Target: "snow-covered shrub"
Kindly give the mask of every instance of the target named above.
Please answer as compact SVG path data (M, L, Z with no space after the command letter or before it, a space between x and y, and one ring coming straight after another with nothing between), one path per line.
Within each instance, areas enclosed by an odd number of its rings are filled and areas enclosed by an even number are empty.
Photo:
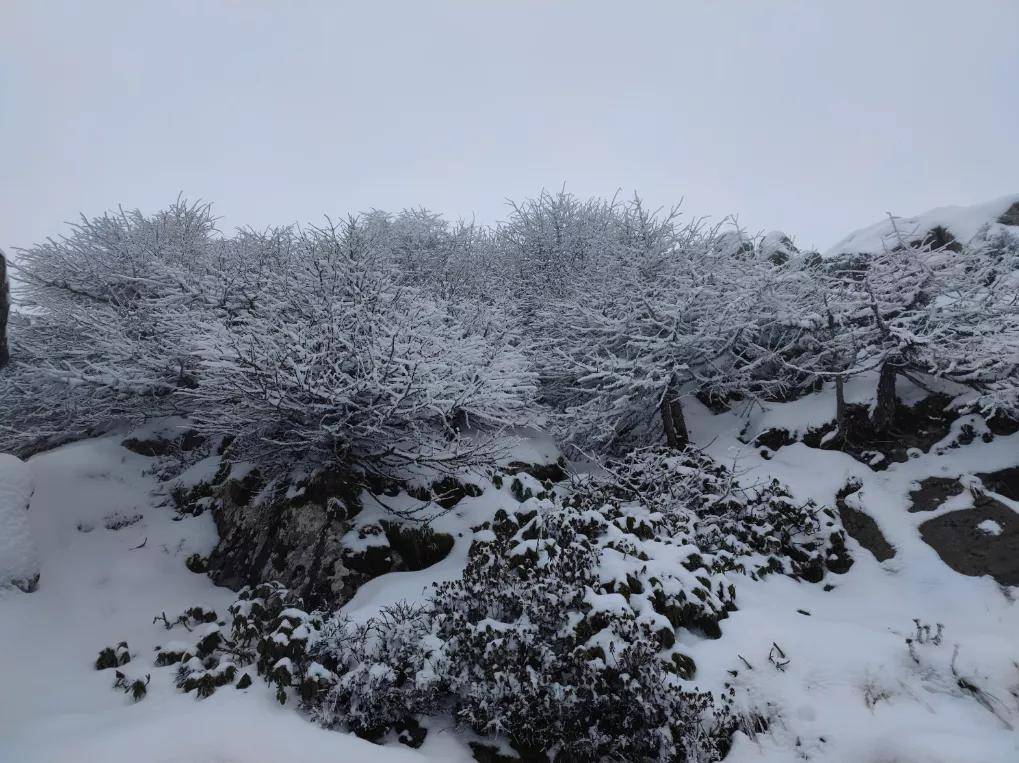
M18 297L23 309L12 321L11 330L17 349L0 388L0 447L16 451L29 449L99 430L117 420L136 420L178 411L177 390L194 384L194 333L214 304L212 295L199 293L193 285L216 279L211 273L223 254L214 236L215 222L208 206L180 201L153 216L125 211L79 222L68 235L22 251L11 276L18 281Z
M633 451L620 459L607 462L607 475L578 483L571 500L578 504L602 501L619 503L636 502L652 511L662 521L662 533L675 537L688 536L704 553L710 554L714 571L736 570L754 577L776 572L815 581L822 579L826 568L842 574L852 563L845 546L845 534L832 509L794 501L778 481L744 484L736 473L691 448L679 454L667 449L651 448Z
M328 619L313 641L309 650L313 662L305 672L306 682L302 698L312 706L312 716L325 726L341 725L366 738L376 738L391 729L411 726L414 716L436 714L448 695L442 640L436 636L437 621L429 607L400 604L386 609L365 624L355 625L340 614Z
M863 255L844 255L825 260L805 260L797 264L810 286L787 304L790 317L808 330L801 340L778 355L789 370L801 375L804 385L831 380L835 381L837 433L844 439L849 423L843 388L847 379L864 373L877 372L878 380L870 423L875 432L887 432L897 413L896 380L903 375L925 387L924 376L968 386L974 392L960 399L960 404L1013 418L1019 413L1019 307L1015 299L1017 281L1008 241L978 239L963 247L953 240L936 247L936 239L912 241L892 223L896 238L881 251Z
M409 463L445 466L475 461L494 447L487 439L462 435L526 422L535 382L526 359L485 312L464 308L434 282L414 276L434 255L432 237L417 230L433 223L371 214L321 229L279 228L260 233L244 230L230 239L217 236L209 207L181 202L152 217L127 212L84 221L68 235L23 252L17 273L28 312L15 322L19 351L0 388L0 447L24 450L65 438L102 430L112 422L172 414L189 416L198 434L231 436L234 456L260 460L264 468L286 469L303 460L312 467L338 462L363 470L386 472ZM441 252L477 235L438 230Z
M127 642L121 641L114 647L106 647L101 650L95 662L95 669L100 670L122 666L130 662L131 656Z
M582 508L530 498L513 517L502 513L490 530L490 539L474 543L463 579L440 585L432 602L439 625L437 634L445 643L443 663L456 719L480 733L505 734L521 749L552 751L568 760L679 758L688 747L702 749L707 760L716 743L710 719L701 717L710 707L710 697L684 690L676 674L690 666L689 659L673 651L676 627L685 626L717 635L717 623L732 605L732 588L723 577L704 568L689 550L656 533L655 518L643 511L609 506Z
M134 702L140 702L147 694L147 689L151 677L148 673L143 681L141 678L131 678L121 671L116 671L113 688L121 689L124 693L129 694Z
M373 229L354 219L340 228L314 229L293 238L273 268L270 283L242 313L211 325L204 337L199 385L181 394L194 403L193 419L204 434L236 434L235 452L257 459L278 462L281 452L295 460L354 462L366 469L383 472L408 463L453 464L476 457L480 443L459 437L467 427L501 427L525 422L534 380L521 353L492 333L479 333L422 288L400 283L400 274L385 246L387 238L376 239Z
M341 616L332 617L314 639L310 651L328 688L319 694L313 716L326 725L339 725L374 739L389 729L409 726L412 716L449 710L455 719L482 734L504 735L520 750L548 753L565 760L631 759L682 759L696 749L699 760L717 759L728 732L722 711L715 717L710 695L684 690L678 676L691 677L692 661L673 650L676 624L709 628L724 612L731 593L719 578L701 567L684 568L678 554L657 564L641 548L652 529L640 521L627 532L627 518L610 507L599 513L530 498L513 518L503 512L472 548L464 579L440 585L425 607L395 607L363 626L354 626Z
M682 757L684 750L696 748L704 760L719 753L732 726L724 708L679 682L694 677L696 667L677 642L680 627L718 637L721 622L734 607L739 572L756 577L773 571L818 581L828 568L843 572L848 565L843 532L829 512L793 503L777 483L744 489L729 471L698 454L649 449L610 465L611 476L574 485L568 500L528 498L513 513L499 512L494 522L478 528L463 578L439 585L425 608L402 610L358 629L334 617L313 641L312 653L336 678L315 713L321 721L375 736L412 715L448 706L455 719L482 734L503 734L521 749L550 751L566 759Z
M730 712L729 701L690 688L697 666L683 650L683 634L690 631L712 638L721 636L721 623L735 607L740 575L786 574L814 581L848 566L843 533L833 516L811 505L796 505L779 485L741 486L736 475L700 454L661 448L639 451L608 465L606 473L530 497L477 528L462 578L437 585L424 603L391 607L365 623L354 624L341 613L308 613L287 589L273 582L242 590L223 621L207 610L193 607L174 621L161 617L167 628L187 627L191 639L164 644L156 656L157 665L177 665L179 688L206 696L227 683L249 686L254 671L273 687L281 703L295 696L316 721L376 739L393 730L415 743L421 738L417 717L443 714L483 735L502 736L523 752L541 752L563 760L627 759L718 760L741 721Z
M720 227L709 227L697 220L681 223L677 211L659 215L635 201L605 209L604 232L584 250L580 264L571 266L562 286L533 307L532 354L542 382L541 393L556 414L554 419L565 441L583 450L623 452L632 447L665 441L670 447L683 448L689 441L682 400L693 394L715 401L761 394L786 386L773 361L774 345L788 342L785 317L775 293L779 267L754 247L733 249Z

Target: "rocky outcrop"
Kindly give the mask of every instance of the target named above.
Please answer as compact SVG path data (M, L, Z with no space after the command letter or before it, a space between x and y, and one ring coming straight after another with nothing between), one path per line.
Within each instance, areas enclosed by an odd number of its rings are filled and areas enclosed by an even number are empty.
M908 511L912 513L933 511L947 500L962 493L965 489L958 479L933 476L920 481L918 487L910 492L911 504Z
M268 488L255 470L241 476L226 479L213 493L212 510L221 539L206 563L208 573L217 583L235 589L274 579L301 597L309 608L338 606L351 599L361 585L374 578L392 571L423 569L444 559L454 545L453 537L417 523L402 522L397 518L366 523L356 521L362 510L359 485L339 472L323 471L303 483ZM477 493L475 486L463 485L447 478L423 492L443 506Z
M306 485L297 497L259 495L265 486L256 470L237 478L228 478L216 491L212 510L219 533L219 542L208 560L208 573L216 583L235 589L274 579L302 597L309 607L345 602L351 598L358 586L373 575L345 564L343 538L352 528L352 520L360 510L356 491L352 485L336 475L320 475L315 483Z
M1015 201L997 220L998 224L1013 226L1019 226L1019 201Z

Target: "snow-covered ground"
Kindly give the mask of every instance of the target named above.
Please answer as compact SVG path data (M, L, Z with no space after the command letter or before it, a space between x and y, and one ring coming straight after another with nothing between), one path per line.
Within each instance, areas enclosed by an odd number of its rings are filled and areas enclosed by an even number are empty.
M36 490L28 516L43 560L39 589L31 594L3 591L0 598L0 762L25 763L152 761L182 763L236 763L288 761L372 761L378 763L429 759L471 760L450 734L434 733L424 753L401 746L381 748L349 735L326 731L304 720L290 708L281 707L259 681L246 691L228 689L200 702L173 687L173 668L154 668L152 648L173 637L152 618L164 611L173 615L199 602L223 611L235 596L185 569L184 560L193 552L209 553L216 540L211 515L175 522L171 508L154 506L150 493L159 485L147 472L154 462L121 448L118 436L75 444L30 459ZM131 677L151 676L148 696L139 704L112 687L113 671L92 668L100 648L127 640L133 659L123 670ZM137 521L113 531L110 526L137 517Z
M856 562L845 576L827 576L833 590L775 575L762 582L740 580L737 611L723 623L723 638L713 641L682 633L680 640L699 668L693 684L718 691L733 683L739 705L761 709L773 718L768 734L738 738L728 759L734 763L814 760L853 763L1017 763L1019 753L1019 609L1013 594L988 578L969 578L951 571L921 539L916 526L937 513L908 514L908 494L915 481L933 475L950 477L1019 463L1019 434L928 453L877 473L844 453L814 450L800 443L779 449L769 460L736 438L747 422L733 414L713 415L693 401L689 417L693 438L724 464L736 463L747 479L778 477L799 498L829 505L851 476L862 482L857 504L873 517L898 553L882 564L850 540ZM195 763L269 761L469 761L472 754L458 732L435 725L420 751L394 743L382 747L312 725L290 707L281 707L260 680L243 692L227 686L203 701L175 690L172 668L154 668L151 650L172 637L153 617L200 604L224 611L234 595L184 568L190 553L209 553L216 540L210 513L175 521L171 507L160 505L152 460L129 452L113 437L69 445L29 460L35 491L28 516L42 562L37 592L0 591L0 761L185 761ZM511 497L507 489L489 488L482 497L464 499L442 529L459 533L450 557L425 571L390 573L366 584L346 609L360 619L394 598L419 595L432 580L458 575L470 541L469 526ZM123 669L131 677L151 676L148 696L137 704L112 686L112 671L92 668L99 650L127 639L133 660ZM817 395L755 415L752 428L824 418L828 395ZM915 629L913 619L945 625L941 643L905 644ZM959 684L959 676L986 692L982 703ZM782 650L782 670L768 659L774 645ZM954 509L965 505L968 494L953 500Z
M961 244L967 244L979 233L1005 229L997 220L1019 201L1019 194L1012 194L978 204L967 206L949 206L936 208L915 216L887 218L853 232L831 247L823 256L829 258L844 254L876 254L899 246L899 237L908 242L921 240L931 231L937 227L945 229Z

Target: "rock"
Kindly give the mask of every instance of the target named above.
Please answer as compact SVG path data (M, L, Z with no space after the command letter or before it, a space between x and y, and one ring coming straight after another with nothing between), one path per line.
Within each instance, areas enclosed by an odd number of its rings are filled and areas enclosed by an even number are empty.
M482 494L481 488L471 483L466 483L449 476L441 480L433 483L428 491L423 491L418 495L423 500L433 500L445 509L454 508L464 497L476 497Z
M28 517L28 509L33 490L33 482L28 465L12 455L0 454L0 587L13 587L29 593L36 589L40 575L40 561L37 548L32 537Z
M993 498L985 497L977 500L973 508L947 513L927 521L920 526L921 538L932 547L949 567L962 574L972 576L990 575L1001 585L1010 586L1019 585L1019 514ZM988 532L988 528L994 528L994 532Z
M781 265L799 255L799 251L789 236L780 231L771 231L762 237L759 244L760 253L776 265Z
M564 458L560 457L556 462L541 464L536 463L532 464L520 462L511 462L505 469L507 474L517 474L522 472L530 475L540 482L550 482L554 483L563 481L569 476Z
M1019 200L1010 206L996 221L1002 225L1019 226Z
M788 430L781 428L769 428L756 436L753 441L753 445L758 448L766 448L771 451L776 451L785 446L795 443L796 439Z
M219 533L219 542L208 559L209 574L216 583L235 589L268 581L278 581L301 597L309 608L345 603L370 576L349 567L344 562L343 536L352 528L352 517L360 511L356 488L338 475L329 472L317 475L305 485L302 495L296 499L281 497L254 501L262 486L257 472L251 472L242 479L228 479L219 489L212 509Z
M403 568L414 571L424 569L444 559L453 548L454 540L450 534L436 532L429 527L416 525L404 525L387 522L383 522L390 545L399 555L403 562Z
M455 543L451 535L436 532L426 526L402 523L395 519L357 526L356 519L361 510L359 485L338 471L323 471L301 485L274 490L272 496L260 495L265 489L256 471L240 479L227 479L216 491L212 509L219 531L220 541L208 560L209 574L215 582L234 589L267 581L278 581L303 599L308 608L335 607L349 601L364 582L392 571L423 569L445 558ZM462 495L473 494L467 488Z

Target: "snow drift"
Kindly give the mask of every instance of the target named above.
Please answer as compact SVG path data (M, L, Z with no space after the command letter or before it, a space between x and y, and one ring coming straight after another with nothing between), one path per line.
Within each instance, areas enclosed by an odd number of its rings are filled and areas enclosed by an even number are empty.
M33 484L29 467L15 456L0 453L0 588L12 586L27 592L33 591L38 583L40 568L38 553L30 531L27 511L33 491Z

